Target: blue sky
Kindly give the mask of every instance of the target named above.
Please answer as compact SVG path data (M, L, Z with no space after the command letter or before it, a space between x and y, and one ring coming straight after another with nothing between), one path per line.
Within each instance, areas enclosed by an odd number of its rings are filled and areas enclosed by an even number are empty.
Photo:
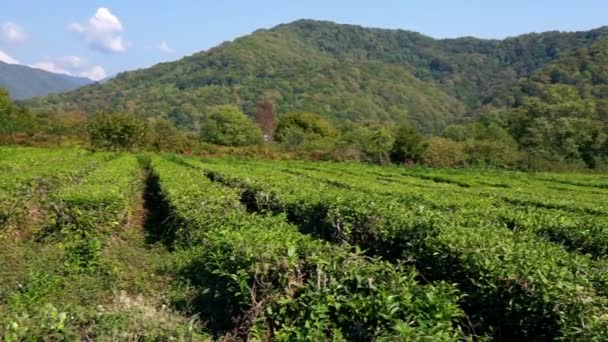
M508 1L472 0L372 0L318 0L296 1L262 0L253 1L239 0L225 1L191 0L105 0L12 0L4 2L0 14L0 60L71 74L99 78L122 71L146 67L162 61L174 60L249 33L259 28L266 28L301 18L329 20L366 26L414 30L437 38L467 36L486 38L502 38L523 33L553 30L584 30L608 25L608 0L512 0Z

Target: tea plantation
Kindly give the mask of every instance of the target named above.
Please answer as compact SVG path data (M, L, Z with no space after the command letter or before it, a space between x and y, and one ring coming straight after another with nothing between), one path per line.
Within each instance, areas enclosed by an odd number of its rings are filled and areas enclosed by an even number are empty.
M447 170L296 161L267 161L243 159L206 159L171 155L98 153L74 149L0 148L0 338L9 341L34 340L113 340L394 341L539 340L608 341L608 176L602 174L528 173L486 170Z

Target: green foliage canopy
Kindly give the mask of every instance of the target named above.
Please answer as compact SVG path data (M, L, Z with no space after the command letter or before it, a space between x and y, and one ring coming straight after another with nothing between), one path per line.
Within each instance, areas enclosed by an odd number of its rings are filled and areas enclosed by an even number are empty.
M35 126L35 119L30 113L30 112L14 104L11 99L8 92L4 89L0 87L0 135L7 135L28 130Z
M125 150L129 151L142 146L146 144L149 132L149 128L146 122L142 119L132 115L123 113L112 113L98 112L90 118L87 124L87 131L89 134L91 145L96 148L100 148L115 151Z
M286 146L292 147L296 147L321 140L335 137L337 133L334 127L326 120L316 114L304 112L288 113L280 118L276 129L274 135L276 141Z
M394 162L401 163L408 161L419 162L422 154L426 146L423 136L414 128L408 125L401 125L398 129L395 136L395 140L390 152L391 158Z
M229 105L214 107L206 114L202 120L201 135L201 140L205 142L226 146L243 146L257 144L263 142L263 135L259 127L252 122L238 107Z

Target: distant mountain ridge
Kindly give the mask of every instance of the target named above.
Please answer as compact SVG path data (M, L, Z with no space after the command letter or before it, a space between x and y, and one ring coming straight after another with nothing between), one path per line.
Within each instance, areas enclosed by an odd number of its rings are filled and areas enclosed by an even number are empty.
M258 31L246 36L174 62L159 64L150 68L122 73L105 83L86 86L71 92L24 102L35 110L70 111L76 110L91 113L100 110L131 112L145 117L166 116L183 128L196 129L200 117L211 105L236 104L253 117L258 101L272 99L279 115L291 111L309 111L318 113L332 120L409 121L425 132L437 132L451 122L457 122L486 109L513 105L521 92L521 82L532 77L550 64L569 58L577 51L594 46L608 36L608 27L582 32L551 32L528 34L501 40L492 40L472 38L436 39L411 31L368 28L322 21L301 20Z
M69 91L94 82L91 79L85 78L53 73L42 70L21 65L9 64L0 62L0 87L7 88L13 99L24 99Z

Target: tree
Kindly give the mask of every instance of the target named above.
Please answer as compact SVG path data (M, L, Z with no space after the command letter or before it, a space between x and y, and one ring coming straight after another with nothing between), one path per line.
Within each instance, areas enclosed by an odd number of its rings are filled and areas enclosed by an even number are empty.
M582 159L589 168L596 168L601 165L599 164L605 161L608 156L608 136L603 125L599 122L593 122L584 132L586 133L586 137L579 147L579 151Z
M409 125L401 125L396 132L394 143L390 152L391 161L398 163L402 163L410 161L417 162L420 160L422 154L426 147L424 140L424 138L416 129Z
M203 118L201 124L201 140L210 143L225 146L244 146L257 144L263 142L263 134L259 127L254 124L237 106L228 105L213 107Z
M503 168L512 168L517 166L523 159L523 154L514 147L499 140L470 140L464 143L464 150L467 156L467 164L469 165L498 167Z
M501 127L499 118L487 115L479 118L475 121L462 125L449 125L443 132L442 136L457 142L462 142L467 156L467 163L470 165L510 167L514 166L521 158L521 154L518 150L518 144L505 128Z
M149 128L144 120L133 115L124 113L114 113L98 112L89 119L87 125L87 131L89 135L90 141L93 147L115 151L130 151L134 149L144 147L148 139Z
M274 132L276 128L276 120L272 102L266 98L258 104L258 109L256 113L256 121L260 127L264 135L264 140L268 141L272 140Z
M454 141L449 139L436 137L437 138L432 138L428 141L428 145L422 154L421 159L424 164L433 167L461 167L466 165L467 155L465 151L465 147L463 143Z
M36 123L35 117L26 109L16 105L12 102L8 92L4 89L0 87L0 135L10 135L15 133L28 131L35 127Z
M457 125L453 124L446 127L441 136L457 141L487 141L499 141L507 145L517 147L517 143L510 133L497 122L486 117L481 117L476 121L463 125Z
M336 131L332 125L326 120L316 114L303 112L291 113L287 114L280 119L276 130L274 136L277 141L292 147L296 147L305 143L326 138L332 138L336 136Z
M165 151L184 153L191 149L190 142L185 133L176 128L172 121L165 118L158 118L153 121L151 125L152 131L152 144L156 150L160 152Z
M544 89L539 93L539 97L531 97L526 99L521 106L511 111L508 122L508 128L522 148L535 157L551 161L561 162L565 161L576 162L584 161L588 167L596 167L599 160L603 159L607 153L602 147L606 139L605 124L601 121L594 101L581 98L572 86L552 85Z
M342 142L357 149L361 153L364 160L370 162L385 165L391 161L389 155L394 143L395 139L390 128L376 123L354 124L356 123L346 123L341 126L342 134Z
M443 131L441 135L442 135L442 137L456 141L465 141L470 138L469 133L469 129L468 131L467 126L458 124L451 124L446 127Z

